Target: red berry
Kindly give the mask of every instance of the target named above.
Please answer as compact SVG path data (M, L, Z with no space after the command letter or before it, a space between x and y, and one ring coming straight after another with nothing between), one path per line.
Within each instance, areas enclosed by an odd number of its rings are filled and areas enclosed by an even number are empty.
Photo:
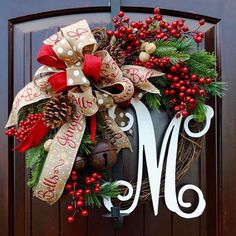
M181 86L180 88L180 92L181 90L182 92L186 90L185 86Z
M109 37L111 37L113 35L113 31L111 30L109 30L106 32Z
M67 208L68 211L73 211L73 206L72 205L68 205Z
M77 172L76 171L72 171L71 174L72 176L76 176L77 174Z
M123 20L126 24L127 23L129 22L129 18L128 17L124 17Z
M126 30L128 34L130 34L134 31L133 30L132 28L127 28L127 30Z
M77 191L76 193L76 197L78 197L78 199L81 195L81 193Z
M197 43L201 43L203 39L203 38L198 36L198 37L195 38L195 40Z
M184 32L186 32L190 29L186 26L184 26L183 29Z
M119 11L118 16L122 18L124 16L124 12L123 11Z
M71 191L72 189L72 185L71 184L67 184L66 187L67 191Z
M92 177L91 179L90 177L90 182L93 183L97 180L96 179Z
M179 27L183 27L184 25L184 24L183 20L179 20L181 21L178 21L178 25Z
M116 30L114 33L114 36L118 38L120 37L120 35L119 31Z
M74 191L70 191L69 194L72 196L74 196L75 192Z
M95 188L94 191L95 193L99 193L100 192L100 188Z
M70 223L74 222L74 218L75 217L71 216L67 218L67 222Z
M188 116L189 112L188 114L188 111L184 110L183 112L182 110L182 116L184 117Z
M102 175L98 175L97 179L99 180L102 179Z
M153 11L154 13L155 14L159 14L160 13L160 9L156 7L156 9L155 7Z
M199 24L202 25L206 24L205 23L205 21L206 20L203 19L199 20Z
M206 82L207 84L211 84L212 83L212 79L210 78L206 78Z
M189 70L188 69L187 67L183 67L181 70L181 72L185 73L186 74L187 74Z
M122 33L126 33L126 27L123 26L118 30Z
M93 178L97 179L98 175L95 171L92 175Z
M180 107L179 106L175 106L174 109L176 112L180 110Z
M131 22L131 27L133 28L137 28L138 26L138 22Z
M80 198L79 196L79 201L84 201L84 197L82 195Z
M90 195L91 194L91 190L90 189L86 189L85 192L86 195Z
M77 201L76 205L78 206L76 207L82 207L84 205L83 201Z
M193 81L197 80L197 75L193 74L190 76L191 81L192 80Z
M149 17L150 18L146 18L145 22L148 24L151 24L152 23L152 19Z
M75 176L71 176L72 181L76 181L78 178L76 175Z
M179 98L182 99L184 99L185 95L185 93L181 92L179 94Z
M205 78L199 78L199 82L200 84L204 84L205 82Z
M171 66L170 69L170 71L174 73L178 71L177 70L176 66Z
M83 210L80 212L81 216L85 217L88 216L88 211L87 210Z

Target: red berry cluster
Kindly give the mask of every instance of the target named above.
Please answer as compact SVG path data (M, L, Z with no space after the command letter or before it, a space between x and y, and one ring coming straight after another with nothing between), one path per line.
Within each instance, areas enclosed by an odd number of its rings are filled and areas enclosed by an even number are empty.
M170 23L164 20L162 15L160 15L160 8L154 8L153 15L147 18L146 18L145 22L140 21L136 21L130 22L129 18L125 16L124 12L122 11L119 12L117 17L113 17L113 22L115 30L114 31L110 30L107 31L107 35L110 37L114 35L118 39L126 42L124 49L127 55L132 52L138 50L141 44L141 40L157 39L161 39L165 41L172 37L178 38L185 34L192 36L197 43L202 42L203 38L203 33L197 31L201 26L205 24L204 18L199 21L199 27L193 31L189 31L189 28L185 25L185 21L182 19L177 20ZM159 27L150 27L151 25L156 26L158 23Z
M166 65L169 65L170 61L171 60L167 57L159 58L157 58L153 56L151 56L149 60L146 62L142 62L138 59L140 58L136 58L133 63L135 65L142 66L150 69L154 68L158 68L162 70L163 70Z
M170 101L173 106L175 112L177 112L177 118L182 114L185 118L194 108L195 110L197 100L195 96L206 96L206 92L204 88L204 84L209 84L212 82L211 78L207 78L199 77L194 74L189 75L189 70L184 62L171 66L167 69L169 70L165 75L166 79L170 82L170 88L164 90L164 95L169 97Z
M26 138L32 129L34 125L38 120L42 118L43 114L42 113L38 113L36 114L29 114L26 119L27 120L21 120L19 123L19 127L17 130L15 127L11 127L11 128L5 131L5 134L9 136L15 136L17 140L21 142L26 139Z
M72 170L70 178L71 182L71 183L66 184L66 189L72 198L71 204L67 206L67 210L70 212L74 211L73 215L68 217L67 219L68 223L72 223L74 221L76 213L77 214L79 214L84 217L88 216L88 212L85 208L84 210L85 204L86 196L93 194L99 194L100 190L100 186L99 179L100 181L103 177L99 174L95 172L90 175L92 176L88 176L84 178L83 183L80 188L78 185L78 179L77 172Z

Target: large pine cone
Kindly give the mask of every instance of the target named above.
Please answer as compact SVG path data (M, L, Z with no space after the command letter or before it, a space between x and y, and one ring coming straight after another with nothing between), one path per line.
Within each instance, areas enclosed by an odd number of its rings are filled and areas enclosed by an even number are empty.
M119 66L123 65L125 61L125 54L123 50L121 49L119 45L114 45L112 46L108 46L106 49L109 53L113 59L117 64Z
M46 103L43 111L44 115L44 119L46 126L53 128L53 129L61 126L71 120L74 114L75 110L75 106L73 103L73 99L70 97L66 95L58 95L53 97L47 102Z

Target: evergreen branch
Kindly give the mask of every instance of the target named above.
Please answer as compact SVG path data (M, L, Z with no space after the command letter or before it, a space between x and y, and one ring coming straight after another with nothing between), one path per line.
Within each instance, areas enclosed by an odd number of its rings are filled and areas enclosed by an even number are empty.
M206 113L205 98L200 96L197 96L196 98L197 102L196 107L192 112L192 113L194 116L194 120L198 122L203 122L206 118Z
M89 134L84 134L82 140L78 151L80 154L87 155L91 154L92 150L93 150L94 146L96 143L96 141L91 141L90 136Z
M224 95L224 91L228 90L227 89L227 83L223 82L215 81L207 85L205 89L206 89L206 92L213 95L214 96L216 96L222 98Z
M145 102L149 108L154 109L159 111L159 109L161 105L161 99L160 95L157 94L147 93L144 96Z
M89 195L85 195L84 197L85 197L86 206L96 207L100 208L102 205L103 198L112 197L110 198L115 198L118 196L119 192L118 187L116 183L116 182L108 182L104 184L100 187L100 192L96 194L97 193L93 193Z
M218 75L215 69L216 68L208 68L210 67L193 59L189 59L191 60L186 61L186 65L189 69L191 74L195 74L199 76L214 78L217 78Z
M189 54L180 52L178 52L176 48L172 47L167 47L161 46L163 47L157 47L156 51L154 53L155 56L159 58L167 57L169 58L171 63L174 64L176 64L182 61L186 61L189 60L190 57Z
M31 169L31 177L27 183L29 187L33 188L33 191L38 183L43 167L46 159L47 153L44 148L44 142L41 143L41 144L34 148L32 148L26 151L26 167Z
M198 62L205 65L210 68L214 68L216 64L216 59L214 55L214 54L209 53L204 50L198 50L196 51L191 54L190 55L190 59Z
M116 181L114 182L108 182L102 185L100 189L100 195L105 198L108 197L116 198L120 193L120 192L117 185Z
M157 48L162 47L173 47L177 50L181 52L186 52L194 48L196 48L197 45L195 41L191 38L185 36L178 39L172 38L171 37L168 41L158 40L155 43L155 44Z

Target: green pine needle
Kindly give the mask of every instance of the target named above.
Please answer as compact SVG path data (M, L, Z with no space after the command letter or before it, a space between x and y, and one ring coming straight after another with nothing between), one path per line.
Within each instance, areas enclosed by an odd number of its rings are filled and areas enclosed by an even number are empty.
M195 41L191 38L185 36L178 39L174 38L171 38L167 41L159 40L155 42L157 48L160 47L173 47L180 52L186 52L192 49L196 48L197 45Z
M171 63L174 64L176 64L182 61L186 61L189 60L190 57L189 54L180 52L177 51L177 48L173 47L165 46L160 46L162 47L157 47L156 51L154 53L155 56L159 58L167 57L169 58Z
M107 197L115 198L117 197L120 192L119 193L118 187L116 183L117 182L108 182L104 184L103 184L100 189L100 192L96 194L97 193L93 193L89 195L85 195L85 198L86 206L96 207L100 208L102 205L103 198L109 198Z
M31 177L29 181L27 182L28 186L32 188L34 190L38 183L43 167L46 159L47 153L44 148L44 142L41 143L41 144L36 147L30 149L26 151L26 167L31 169Z
M204 50L198 50L196 51L191 54L190 55L190 59L191 59L198 62L203 64L209 67L210 68L215 67L216 63L216 59L214 54L207 52Z
M186 65L189 69L191 74L195 74L200 77L209 77L214 79L217 78L218 75L215 69L216 68L209 68L209 66L205 64L199 62L193 59L189 59L191 60L186 61Z
M94 146L96 143L96 141L92 142L94 141L91 141L90 136L89 134L84 134L79 148L79 151L78 151L80 154L87 155L91 154L92 150L93 150Z
M146 93L144 97L145 101L145 102L149 108L154 109L159 111L161 104L161 99L160 95L156 94L148 93Z
M207 85L205 89L206 89L206 92L213 95L214 96L216 96L222 98L224 95L224 91L228 90L227 89L227 83L218 81L215 81L211 83L212 84Z
M203 122L206 118L206 113L205 98L200 96L197 96L196 100L197 100L196 108L194 109L192 113L194 116L194 120L198 122Z

